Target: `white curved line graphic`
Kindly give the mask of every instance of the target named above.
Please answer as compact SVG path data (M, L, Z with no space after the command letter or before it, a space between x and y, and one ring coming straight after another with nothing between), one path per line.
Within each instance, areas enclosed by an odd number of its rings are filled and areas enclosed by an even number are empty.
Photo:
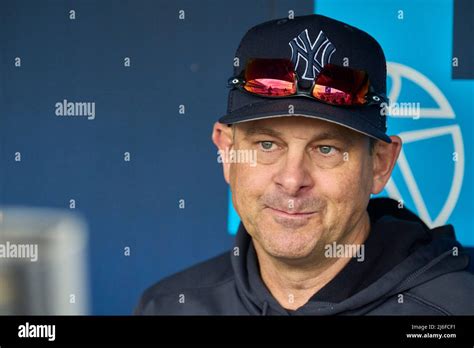
M402 85L402 78L408 79L419 86L429 94L437 104L438 108L420 108L420 118L436 118L455 119L455 114L450 104L444 95L435 84L424 75L412 68L395 62L387 62L387 74L392 78L392 87L389 96L390 102L397 102L399 97ZM390 117L398 117L402 118L407 117L411 118L412 115L402 115L394 115Z
M401 152L398 162L402 175L419 214L420 218L431 228L437 227L445 224L455 207L460 194L463 181L464 169L464 149L461 131L458 125L447 126L413 131L403 132L399 134L404 143L415 142L445 135L451 135L453 140L454 150L457 154L457 161L454 166L454 173L449 194L438 216L433 220L430 216L427 208L419 189L403 150ZM385 188L389 196L398 200L403 199L393 179L391 178Z

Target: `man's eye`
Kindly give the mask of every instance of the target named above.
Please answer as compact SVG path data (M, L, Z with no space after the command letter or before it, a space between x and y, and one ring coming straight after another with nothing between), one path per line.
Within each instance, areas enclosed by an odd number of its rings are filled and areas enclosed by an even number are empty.
M320 146L318 146L319 151L324 155L329 155L333 154L336 150L336 148L332 146L324 145Z
M271 141L260 141L259 143L263 151L269 151L273 150L273 145L276 145Z

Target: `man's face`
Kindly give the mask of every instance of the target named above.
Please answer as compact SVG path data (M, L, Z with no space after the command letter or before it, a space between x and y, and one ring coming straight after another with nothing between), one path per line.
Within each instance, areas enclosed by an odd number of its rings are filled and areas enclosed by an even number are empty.
M233 196L233 203L248 232L265 252L275 257L295 260L310 258L321 253L325 245L334 242L343 243L364 216L371 191L373 177L372 158L369 149L368 137L344 127L317 119L291 116L267 119L241 123L234 125L234 150L256 150L257 165L234 163L230 165L229 180Z

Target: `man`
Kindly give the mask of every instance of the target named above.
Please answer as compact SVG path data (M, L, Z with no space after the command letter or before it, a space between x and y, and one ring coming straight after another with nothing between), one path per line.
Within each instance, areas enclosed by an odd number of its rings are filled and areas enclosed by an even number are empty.
M161 281L144 292L135 314L314 315L348 314L353 315L429 315L474 314L474 276L464 270L468 264L468 257L457 242L451 224L431 230L415 215L403 207L403 203L386 198L370 199L371 194L380 193L389 179L403 144L398 136L386 136L386 63L382 49L372 37L358 29L323 16L312 15L266 22L247 31L237 51L234 74L229 81L228 113L214 125L212 138L221 154L237 153L255 155L255 163L223 159L224 178L231 188L234 205L242 221L236 239L236 245L231 251Z

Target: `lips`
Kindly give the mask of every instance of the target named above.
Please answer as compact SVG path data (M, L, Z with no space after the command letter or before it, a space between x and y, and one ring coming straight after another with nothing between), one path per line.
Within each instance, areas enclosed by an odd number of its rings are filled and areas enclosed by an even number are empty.
M310 217L316 213L316 211L310 211L282 210L271 207L267 207L274 213L285 217L294 218L305 218Z

